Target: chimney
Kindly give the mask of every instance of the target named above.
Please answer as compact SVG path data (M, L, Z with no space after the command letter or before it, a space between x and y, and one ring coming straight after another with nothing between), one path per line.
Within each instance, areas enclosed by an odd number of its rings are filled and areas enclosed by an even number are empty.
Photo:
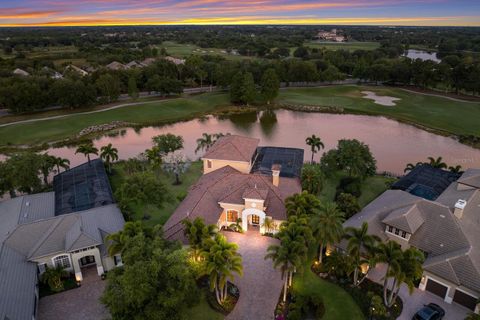
M461 219L463 215L464 208L466 207L468 201L460 199L456 202L454 209L454 215L459 219Z
M272 184L277 187L279 186L280 180L280 175L281 165L279 164L273 164L271 169L272 171Z

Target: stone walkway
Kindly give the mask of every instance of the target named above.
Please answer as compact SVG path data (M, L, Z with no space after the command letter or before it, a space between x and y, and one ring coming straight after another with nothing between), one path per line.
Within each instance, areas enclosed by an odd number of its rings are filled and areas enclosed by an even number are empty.
M406 285L403 285L400 290L399 295L403 302L403 309L401 314L396 320L408 320L412 319L413 315L426 304L435 303L442 307L446 311L445 319L452 320L463 320L470 311L467 309L455 303L449 304L439 297L429 292L420 290L416 287L411 295ZM383 281L382 279L385 273L386 269L385 265L379 265L369 273L369 279L383 285Z
M239 245L239 252L242 256L244 273L243 277L237 277L234 282L239 287L240 293L240 298L234 310L227 316L226 320L270 320L274 318L274 313L282 288L281 272L274 269L272 261L264 259L268 246L278 243L278 240L268 237L261 236L257 231L248 231L244 234L229 232L223 232L228 240Z
M100 320L109 319L110 316L106 308L100 303L99 299L105 288L106 282L101 280L97 273L96 266L82 269L84 279L81 287L45 297L39 300L38 320Z

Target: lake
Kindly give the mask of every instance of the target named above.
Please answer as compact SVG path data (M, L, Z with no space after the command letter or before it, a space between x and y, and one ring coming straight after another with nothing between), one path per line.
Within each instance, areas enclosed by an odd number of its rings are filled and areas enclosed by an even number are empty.
M204 133L230 133L259 138L262 146L277 146L305 148L305 159L309 161L311 154L305 143L305 138L313 134L320 136L325 145L325 151L335 147L338 140L355 138L369 145L376 159L379 171L387 171L401 174L406 164L425 160L429 156L442 156L449 165L461 164L463 168L475 167L480 169L480 151L462 144L451 138L433 134L415 127L382 117L351 115L293 112L286 110L272 110L219 117L212 116L158 127L148 127L136 130L131 128L118 131L115 135L105 135L93 141L98 148L111 142L118 149L120 158L125 159L136 156L152 145L151 138L159 134L170 133L183 136L185 149L182 151L191 159L198 159L202 154L195 154L196 140ZM75 148L49 148L48 153L70 159L72 166L82 163L86 159L80 154L75 155ZM319 157L318 153L316 157L317 162Z
M407 54L405 56L411 59L420 59L425 61L426 60L431 60L435 62L441 62L441 60L437 58L437 56L435 52L433 52L431 53L426 51L420 50L409 49L407 52Z

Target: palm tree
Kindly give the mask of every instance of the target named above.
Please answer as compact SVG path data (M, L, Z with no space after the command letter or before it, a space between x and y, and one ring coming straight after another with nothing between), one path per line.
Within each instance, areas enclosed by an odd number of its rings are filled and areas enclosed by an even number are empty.
M395 271L393 273L397 272L400 266L399 262L402 258L402 254L401 246L397 243L391 240L386 243L381 243L378 247L377 254L377 258L378 262L382 262L387 265L387 269L384 278L383 291L383 295L384 303L387 304L387 292L388 276L392 273L391 269Z
M48 284L48 285L52 291L58 292L63 290L64 286L62 281L62 277L66 277L68 274L62 266L58 266L54 268L47 268L45 272L42 274L41 279L42 283Z
M404 173L411 171L419 165L423 164L421 163L423 162L417 162L416 164L408 163L405 168L404 171Z
M313 232L315 240L319 242L320 246L319 251L319 262L322 263L323 259L323 251L325 247L329 244L337 243L342 238L344 230L342 224L344 221L344 213L339 210L336 204L332 203L325 203L315 217L311 220Z
M150 164L154 167L158 167L160 166L162 162L162 158L160 154L159 148L156 146L155 146L150 149L146 149L144 153L145 156Z
M242 219L241 218L237 218L234 223L230 224L228 227L234 231L237 232L243 233L242 223Z
M272 259L274 268L280 268L284 282L283 295L283 300L285 303L289 285L291 285L293 273L302 267L303 259L307 254L307 249L301 237L289 234L282 234L283 230L281 230L280 233L280 245L272 245L268 247L265 259Z
M307 138L306 139L306 144L310 146L312 154L311 161L313 163L315 153L316 153L325 147L320 137L315 136L317 135L313 135Z
M204 249L206 239L212 239L217 233L217 227L214 225L206 225L202 218L197 217L192 221L186 219L182 221L184 227L184 233L188 240L192 251L193 257L196 262L200 259L202 249Z
M234 274L235 273L241 276L243 275L242 259L240 255L237 251L238 245L233 243L229 243L224 236L220 234L216 234L215 238L209 242L211 242L208 249L201 252L205 260L205 269L209 277L210 286L212 291L215 290L217 302L221 305L224 303L227 297L227 283L229 278L233 282Z
M118 232L107 235L106 239L110 242L107 249L109 256L113 257L114 255L122 253L128 238L131 238L139 234L143 233L147 236L151 236L150 229L144 227L141 221L129 221L125 223L123 230L118 231Z
M40 160L40 169L42 173L43 177L44 184L48 186L48 177L54 168L55 166L55 157L47 154L42 154Z
M461 173L462 171L462 166L460 165L458 165L454 167L453 166L449 166L448 169L450 172L455 173Z
M422 265L424 261L424 255L417 249L412 247L402 252L402 256L398 263L398 269L390 268L389 272L386 276L394 278L389 289L390 293L385 302L386 307L391 307L395 302L402 284L406 284L409 290L410 294L412 294L415 287L415 282L422 276L423 272Z
M93 154L98 155L98 149L90 143L91 144L83 144L78 147L75 153L75 154L80 153L87 157L88 161L89 164L90 162L90 154Z
M353 284L356 286L360 284L360 282L358 279L358 275L359 269L362 264L372 262L361 258L361 254L372 256L375 250L376 245L380 240L377 236L368 234L368 222L363 222L360 228L348 227L345 229L345 233L344 237L348 242L347 246L347 250L348 254L352 256L355 268L354 273Z
M443 161L442 157L440 157L436 158L436 159L432 157L428 157L429 162L426 164L428 164L434 168L445 169L447 168L447 164L444 162Z
M262 226L265 230L268 234L269 233L273 230L275 230L276 226L276 225L273 219L269 217L266 217L263 222Z
M315 213L315 211L321 209L321 203L317 196L316 196L305 191L300 192L302 193L298 193L286 198L285 203L286 210L287 212L287 216L307 214L307 215L311 215Z
M70 162L68 159L59 157L55 157L54 163L57 169L57 172L60 173L60 168L64 168L62 169L67 170L70 168Z
M211 134L203 133L201 138L200 138L196 140L197 144L197 146L195 150L195 154L196 153L201 150L209 151L207 150L214 144L214 140Z
M109 145L103 146L102 145L101 150L100 157L106 162L109 169L109 173L111 173L111 163L118 160L119 159L118 154L118 149L113 147L111 143L107 144Z

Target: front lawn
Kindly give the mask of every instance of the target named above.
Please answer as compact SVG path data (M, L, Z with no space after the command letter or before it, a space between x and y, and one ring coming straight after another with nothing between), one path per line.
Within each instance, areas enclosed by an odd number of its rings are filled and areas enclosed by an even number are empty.
M224 319L224 315L216 311L211 308L207 301L206 295L208 294L205 289L201 289L200 302L196 305L188 310L186 313L186 319L193 320L219 320Z
M304 266L304 271L295 275L292 290L303 296L309 296L315 293L320 293L322 297L325 308L325 313L321 320L335 320L339 319L360 320L364 319L362 311L349 294L339 286L322 279L312 272L310 268L310 259L308 264Z
M173 185L174 179L173 174L167 173L160 169L153 170L153 174L166 185L169 195L169 200L165 202L162 208L159 208L148 203L136 205L132 204L133 218L135 220L144 220L147 225L152 226L165 223L186 195L189 188L193 184L199 179L202 174L203 167L201 161L196 161L191 164L186 173L181 176L182 183L179 185ZM124 181L127 174L124 169L124 162L114 163L113 169L114 168L113 174L110 176L110 180L113 193ZM149 217L148 219L143 219L145 211Z

